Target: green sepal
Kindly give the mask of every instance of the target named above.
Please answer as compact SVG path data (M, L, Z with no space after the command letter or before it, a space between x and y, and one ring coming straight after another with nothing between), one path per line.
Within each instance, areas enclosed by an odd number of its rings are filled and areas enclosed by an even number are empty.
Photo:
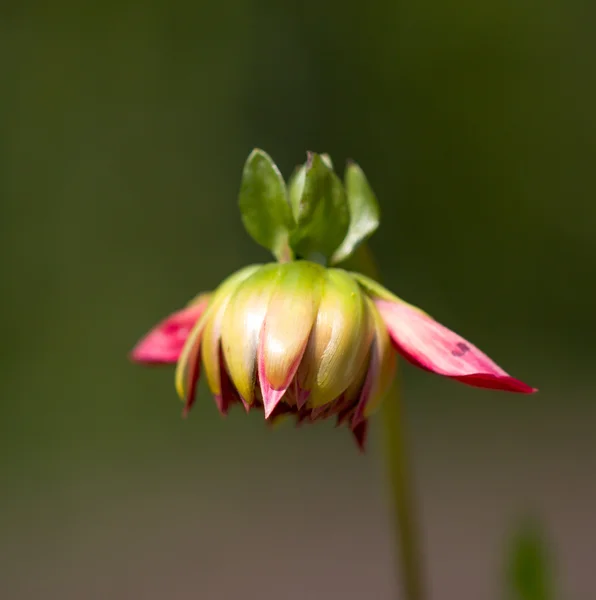
M279 261L287 261L293 258L289 245L289 235L295 225L287 195L284 180L279 170L268 154L259 149L254 149L245 163L239 196L239 204L242 220L246 230L257 243L270 250Z
M348 232L350 216L345 192L342 183L331 168L329 159L314 153L309 153L307 164L304 171L304 183L300 191L302 173L298 170L290 191L292 211L297 226L290 236L290 245L297 255L308 259L321 255L328 260L340 245Z
M350 216L350 222L348 231L343 241L334 253L331 259L331 264L336 264L345 260L378 228L380 221L380 211L378 201L361 168L355 163L351 162L347 165L345 176L345 187Z
M306 172L306 167L305 164L298 166L288 180L287 188L289 201L294 222L297 222L297 218L298 216L296 212L298 210L304 187Z

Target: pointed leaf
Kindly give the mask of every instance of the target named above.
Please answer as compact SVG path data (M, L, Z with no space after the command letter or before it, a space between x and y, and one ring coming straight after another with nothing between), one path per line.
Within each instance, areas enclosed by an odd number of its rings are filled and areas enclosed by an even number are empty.
M290 176L287 187L288 191L288 196L293 217L295 224L298 220L298 212L300 205L300 201L304 188L306 173L306 165L301 165L295 169L294 173Z
M345 179L346 193L350 216L350 222L347 234L341 245L335 252L331 260L332 264L336 264L348 258L362 242L366 240L379 227L380 217L380 212L377 199L360 167L354 163L350 163L346 170Z
M325 153L324 153L320 155L320 156L324 163L331 169L333 169L334 168L333 163L329 154Z
M289 232L293 229L294 224L284 181L277 167L270 157L263 150L255 149L250 155L245 163L239 197L239 204L243 223L247 231L256 242L268 249L280 260L287 260L291 259L288 243Z
M301 195L297 194L299 187L291 193L292 210L297 226L290 236L290 243L294 251L299 255L305 258L312 258L320 254L328 260L342 242L348 230L349 224L349 211L343 185L326 160L319 155L314 153L309 155L304 178L304 184ZM299 178L295 184L299 185Z

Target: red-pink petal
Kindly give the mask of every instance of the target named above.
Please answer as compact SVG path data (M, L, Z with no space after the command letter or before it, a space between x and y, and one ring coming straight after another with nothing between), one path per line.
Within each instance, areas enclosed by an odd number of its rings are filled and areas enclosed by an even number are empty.
M363 420L356 425L352 427L352 433L355 439L357 445L360 451L363 452L365 451L368 429L368 420Z
M300 347L294 349L294 353L293 360L289 363L284 365L285 375L284 379L278 387L274 387L267 376L267 357L271 358L271 353L268 354L267 349L268 338L267 334L268 322L266 318L261 330L257 354L257 363L259 383L263 401L265 418L269 419L278 404L294 380L296 384L300 388L299 383L295 380L295 376L305 351L308 338L308 334ZM296 401L305 403L307 395L302 402L303 396L299 396Z
M536 389L510 376L487 356L472 344L439 323L415 307L404 303L376 299L375 303L386 325L393 343L397 350L412 363L424 369L475 387L495 389L521 393L534 393Z
M263 346L262 341L259 343L257 360L258 374L259 381L263 403L265 418L267 419L271 416L281 400L289 386L289 382L285 383L280 389L276 389L271 385L266 376L264 355L262 349Z
M234 387L229 375L227 372L223 356L223 352L220 347L219 351L220 357L219 375L220 379L220 393L214 397L218 410L222 416L227 416L230 406L236 403L242 403L247 413L250 407L245 401L241 399Z
M172 314L162 321L137 343L130 355L133 361L148 364L168 364L177 362L185 342L191 330L204 311L209 301L209 295L204 295L197 302Z

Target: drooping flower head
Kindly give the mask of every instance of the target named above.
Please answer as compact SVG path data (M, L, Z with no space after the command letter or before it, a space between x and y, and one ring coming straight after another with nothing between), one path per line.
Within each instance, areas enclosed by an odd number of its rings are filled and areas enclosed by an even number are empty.
M346 193L337 181L327 157L312 157L308 165L297 172L286 193L285 184L267 156L259 151L248 158L240 197L246 227L256 240L270 248L281 262L246 267L227 278L213 293L200 295L185 308L165 319L140 341L131 354L134 361L145 363L176 363L176 387L188 413L194 401L201 366L220 412L226 414L233 403L243 405L246 410L260 410L270 422L282 416L293 416L299 424L335 417L338 424L350 427L360 448L364 446L369 416L377 409L394 377L397 354L423 369L473 386L525 393L536 390L507 374L480 350L417 308L399 299L371 278L339 268L329 268L310 260L291 260L293 255L327 257L334 263L342 263L378 225L377 203L360 169L350 164L346 177ZM345 221L337 235L337 219Z

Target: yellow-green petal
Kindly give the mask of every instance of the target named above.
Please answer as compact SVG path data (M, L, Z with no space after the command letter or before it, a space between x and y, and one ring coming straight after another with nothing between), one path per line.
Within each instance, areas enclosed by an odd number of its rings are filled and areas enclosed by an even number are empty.
M198 348L206 325L223 298L232 293L238 284L257 270L260 265L251 265L240 270L228 277L217 289L212 295L209 305L190 333L186 341L177 364L175 376L175 384L177 392L180 398L188 403L187 394L192 391L192 383L196 367L195 363L199 360Z
M309 339L308 345L297 375L300 387L311 392L307 404L313 408L324 405L338 398L348 387L358 373L368 351L372 338L372 324L364 296L355 281L344 271L337 269L328 269L326 273L324 289L315 323Z
M229 303L232 293L222 294L217 303L218 304L214 304L211 317L206 324L203 334L201 344L201 356L204 367L208 385L213 396L220 396L222 392L221 387L220 343L221 333L221 325L224 313Z
M238 287L232 296L224 314L221 326L221 343L227 369L231 379L243 400L250 405L254 402L254 390L256 378L256 360L259 337L271 295L274 289L279 276L280 264L270 264L262 267L243 282Z
M342 404L352 407L356 405L361 393L367 374L370 362L371 352L371 348L369 348L367 354L354 378L344 393L344 400Z
M285 392L294 377L307 345L320 302L325 272L324 268L317 264L305 261L284 264L280 267L279 278L271 297L260 338L258 357L259 378L266 418L270 414Z
M382 318L371 299L366 299L374 321L374 338L371 349L371 357L367 375L362 392L361 398L354 417L354 425L364 418L367 418L379 408L395 374L397 355L392 346L388 331Z

